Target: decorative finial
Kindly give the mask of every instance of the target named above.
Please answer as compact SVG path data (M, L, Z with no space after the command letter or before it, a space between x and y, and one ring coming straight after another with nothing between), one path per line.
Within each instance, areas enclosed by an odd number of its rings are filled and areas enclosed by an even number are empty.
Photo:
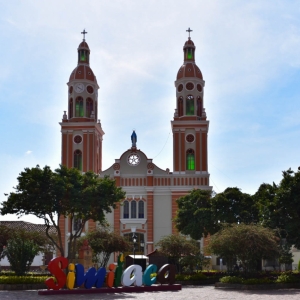
M188 39L190 40L190 32L194 31L193 30L192 31L189 27L188 30L185 31L189 33L189 35Z
M137 136L135 132L135 130L133 130L133 132L131 136L132 146L132 148L136 148Z
M85 31L85 28L84 31L80 33L83 34L83 41L85 41L85 34L89 33Z

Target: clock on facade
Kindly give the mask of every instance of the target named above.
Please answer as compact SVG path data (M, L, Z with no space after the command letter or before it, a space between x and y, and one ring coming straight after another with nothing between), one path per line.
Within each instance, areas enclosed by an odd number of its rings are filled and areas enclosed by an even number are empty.
M77 83L75 86L75 91L78 93L82 93L84 90L84 85L81 83Z

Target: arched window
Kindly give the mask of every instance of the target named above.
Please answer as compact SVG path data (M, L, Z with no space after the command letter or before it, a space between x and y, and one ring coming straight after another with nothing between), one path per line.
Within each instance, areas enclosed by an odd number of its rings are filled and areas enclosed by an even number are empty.
M87 62L88 64L89 60L89 54L87 50L83 50L83 49L79 51L78 54L78 62Z
M199 95L197 98L197 116L201 117L202 115L202 105L201 98Z
M194 115L194 97L192 95L188 95L186 99L186 115Z
M189 170L195 170L195 154L193 149L188 149L186 153L186 169Z
M132 202L131 200L131 218L136 218L137 217L136 214L137 207L136 202L134 199Z
M79 150L75 150L74 153L74 168L76 168L81 171L82 171L82 152Z
M69 119L72 118L73 118L73 101L72 97L69 101Z
M140 200L138 203L138 218L144 218L144 201Z
M183 115L183 97L179 97L178 100L178 117L184 116Z
M123 217L124 219L128 219L129 217L129 203L126 199L126 201L124 201L123 210Z
M75 117L82 117L84 116L83 111L83 99L82 97L78 97L76 98L75 109Z
M86 117L89 118L90 118L93 110L93 100L91 98L87 98L86 103Z

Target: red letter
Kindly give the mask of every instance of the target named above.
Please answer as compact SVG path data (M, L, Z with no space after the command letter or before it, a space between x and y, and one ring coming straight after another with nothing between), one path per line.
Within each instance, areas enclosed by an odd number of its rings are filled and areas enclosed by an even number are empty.
M51 274L55 276L57 283L57 285L54 281L53 278L48 278L45 282L46 286L47 284L48 289L58 290L62 288L65 285L66 281L66 274L61 270L64 269L68 266L68 259L64 257L58 257L51 260L48 265L48 269Z

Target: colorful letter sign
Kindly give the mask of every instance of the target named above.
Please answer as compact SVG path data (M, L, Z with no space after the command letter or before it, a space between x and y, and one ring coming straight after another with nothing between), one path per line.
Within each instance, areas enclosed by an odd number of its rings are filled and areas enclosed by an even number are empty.
M118 266L115 272L115 264L110 264L108 275L105 268L99 268L98 271L93 267L88 269L88 270L84 275L84 267L80 264L68 264L68 259L63 257L59 257L52 259L48 265L48 269L52 275L54 275L56 279L56 284L53 278L48 278L45 283L49 289L58 290L65 286L69 289L73 289L75 285L79 287L83 284L86 289L89 289L93 287L100 288L102 287L106 276L106 286L110 288L118 286L120 281L123 286L132 286L130 285L141 286L143 285L150 286L156 282L156 277L151 278L151 274L156 273L157 269L157 265L149 265L143 274L141 265L132 265L125 269L120 279L121 269L122 271L123 256L119 256L118 261ZM168 283L171 285L175 283L175 266L166 264L158 272L158 280L161 284ZM67 268L68 267L69 272L67 277L63 270Z

